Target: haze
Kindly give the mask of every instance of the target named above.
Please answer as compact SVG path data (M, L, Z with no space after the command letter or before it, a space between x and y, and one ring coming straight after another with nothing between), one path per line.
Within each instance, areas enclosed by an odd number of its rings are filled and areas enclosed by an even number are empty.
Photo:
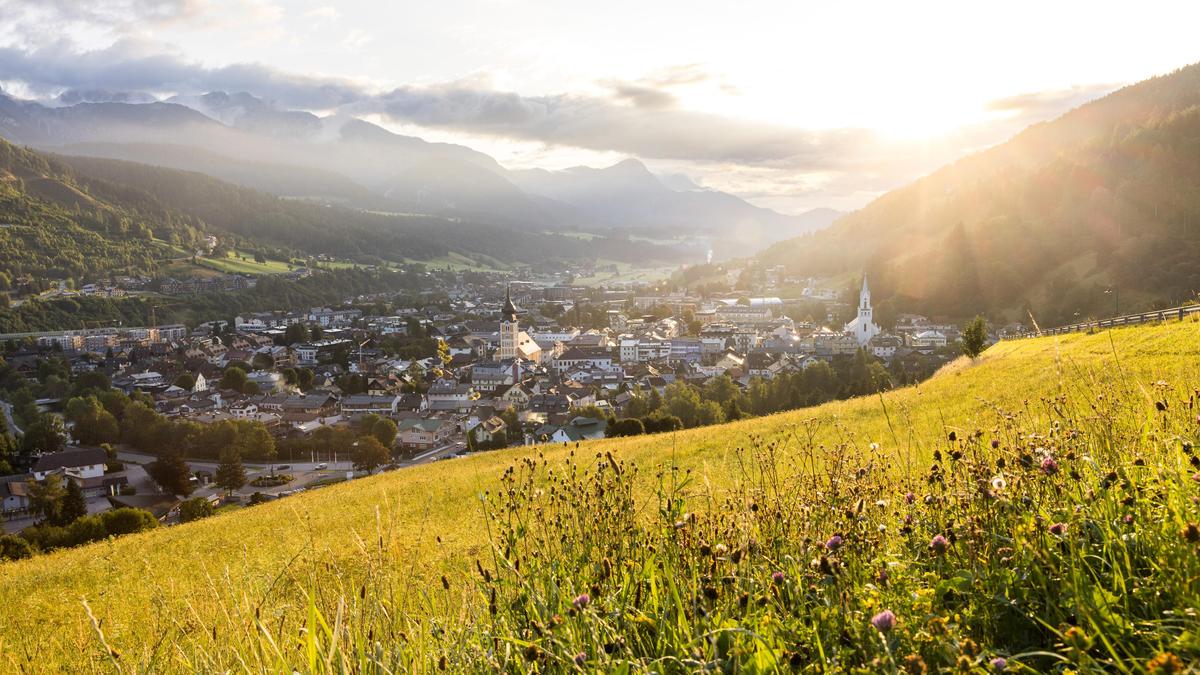
M683 174L703 186L732 192L758 205L794 214L814 207L853 208L958 156L1003 140L1032 122L1047 119L1120 86L1196 60L1193 33L1200 7L1178 3L1142 3L1134 14L1117 3L901 3L607 3L585 16L575 3L461 0L434 3L276 2L262 0L90 1L0 0L0 84L9 94L41 101L96 99L137 92L160 98L218 90L249 92L287 108L358 116L400 133L467 145L492 155L507 168L601 166L636 156L660 174Z

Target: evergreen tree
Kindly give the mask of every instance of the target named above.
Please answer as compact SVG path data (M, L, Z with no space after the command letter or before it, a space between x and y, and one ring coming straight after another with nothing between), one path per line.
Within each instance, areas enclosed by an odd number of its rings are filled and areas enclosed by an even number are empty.
M220 461L216 470L215 482L228 493L238 490L246 484L246 473L242 462L240 453L234 448L225 448L220 455Z
M973 359L978 357L985 347L987 338L986 320L981 316L977 316L964 327L962 334L962 350L963 354Z
M65 526L87 515L87 504L81 486L74 480L67 480L65 490L60 503L55 524Z

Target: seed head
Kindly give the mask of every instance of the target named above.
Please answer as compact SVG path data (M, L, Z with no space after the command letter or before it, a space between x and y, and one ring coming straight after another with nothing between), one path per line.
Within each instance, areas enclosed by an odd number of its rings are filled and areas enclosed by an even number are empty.
M1064 534L1066 530L1066 525L1062 523L1055 523L1050 525L1048 529L1050 533L1056 536L1060 536Z
M839 535L835 534L828 539L825 545L828 550L835 551L841 547L844 543L843 538Z
M1183 530L1183 537L1189 542L1193 543L1200 542L1200 526L1193 522L1189 522Z
M771 579L774 584L782 584L785 580L785 574L781 571L777 571L772 574Z
M589 595L586 592L577 596L572 602L573 606L577 609L581 610L585 608L589 605L591 600Z

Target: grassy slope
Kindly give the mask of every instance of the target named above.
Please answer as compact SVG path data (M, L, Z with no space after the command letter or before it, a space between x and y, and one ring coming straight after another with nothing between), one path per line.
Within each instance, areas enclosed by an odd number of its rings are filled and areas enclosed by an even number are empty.
M306 588L354 597L361 584L385 578L410 580L411 598L392 598L390 607L406 610L427 606L430 582L445 572L453 581L468 573L470 561L487 555L477 494L497 486L499 474L517 458L531 455L518 449L436 464L347 484L200 522L0 566L0 670L11 670L31 657L38 666L67 665L96 667L106 659L81 602L87 600L110 644L122 652L122 663L147 663L179 651L250 648L240 641L253 625L255 610L261 604L264 623L279 627L279 636L293 634L304 624ZM754 438L781 439L809 428L802 422L819 420L815 432L831 444L846 435L896 449L896 471L925 468L925 450L949 429L971 430L990 402L1010 405L1067 387L1083 387L1121 375L1140 385L1161 379L1177 384L1195 383L1200 375L1200 326L1190 323L1005 343L993 347L975 364L957 362L925 384L887 394L690 432L589 444L583 454L605 450L645 466L672 459L696 470L718 489L731 475L731 449L754 442ZM551 462L568 452L560 447L544 449ZM893 436L883 409L885 404L897 434Z

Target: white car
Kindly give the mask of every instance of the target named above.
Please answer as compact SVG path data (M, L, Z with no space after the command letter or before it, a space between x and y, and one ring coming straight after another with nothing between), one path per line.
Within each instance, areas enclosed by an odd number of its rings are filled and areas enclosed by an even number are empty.
M325 463L320 463L315 466L315 470L324 470L328 468L328 465Z

